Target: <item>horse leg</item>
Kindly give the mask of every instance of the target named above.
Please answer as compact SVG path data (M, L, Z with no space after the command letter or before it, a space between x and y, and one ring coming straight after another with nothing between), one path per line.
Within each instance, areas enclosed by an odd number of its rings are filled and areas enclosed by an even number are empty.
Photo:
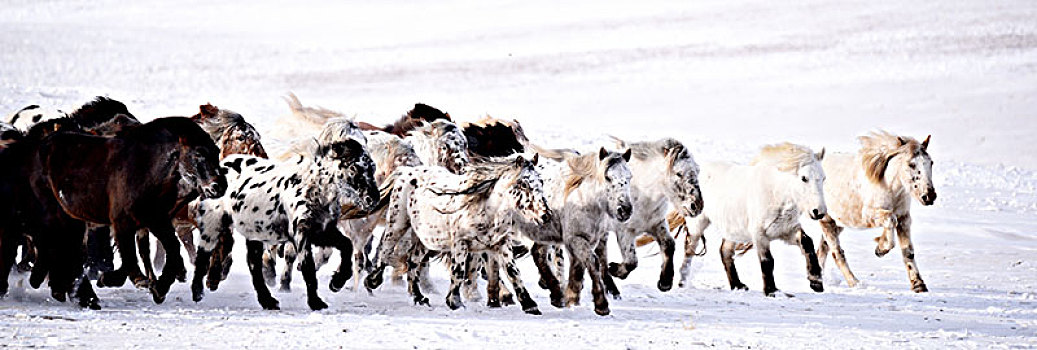
M521 279L520 273L516 265L510 245L507 244L502 247L498 247L498 253L491 257L493 269L492 273L499 276L500 265L504 265L503 266L510 282L515 291L516 297L525 314L542 315L536 303L530 296ZM496 283L492 280L488 283L492 285L500 285L498 276Z
M621 300L620 292L612 277L608 272L607 245L608 234L602 236L594 251L595 256L597 256L600 263L599 267L602 272L602 281L606 292L616 300Z
M560 308L564 306L563 300L563 293L561 289L559 280L556 277L549 264L547 250L553 247L538 243L535 243L531 249L531 254L540 274L540 287L550 290L551 305Z
M80 274L76 281L76 289L75 298L78 299L80 307L88 308L92 310L100 310L99 299L91 285L90 280L84 271L80 269Z
M284 246L281 244L276 244L271 246L266 250L265 250L262 257L263 265L263 273L265 282L270 288L276 285L277 270L276 264L278 252Z
M686 229L684 245L684 257L680 271L681 277L679 287L683 288L689 284L688 280L691 273L691 264L692 260L695 256L704 255L705 251L705 245L702 249L702 254L698 253L699 249L698 246L700 242L704 242L703 238L705 229L710 225L707 219L701 217L686 221L686 224L694 225Z
M849 287L855 287L859 282L848 266L846 260L844 251L839 240L839 236L843 229L837 225L835 221L830 216L826 216L820 220L821 227L824 234L824 239L818 251L819 266L823 271L827 255L827 250L830 245L833 260L842 273Z
M479 272L483 270L486 274L487 280L489 280L489 270L490 266L487 256L485 252L473 255L472 264L474 265L469 269L475 273L467 276L463 282L464 299L473 302L479 302L482 298L481 294L478 288ZM488 283L487 290L489 291L490 287ZM499 290L497 292L499 295Z
M877 245L875 251L876 257L882 257L894 248L894 232L898 224L896 218L892 216L889 211L880 211L879 215L881 224L883 231L881 235L875 238Z
M335 247L339 251L340 257L340 264L337 270L333 274L329 285L329 289L334 292L340 291L345 284L352 276L353 270L351 257L353 250L353 246L352 241L341 233L333 223L327 227L321 234L311 239L311 244L315 245ZM310 253L314 253L311 248Z
M485 265L487 280L487 285L486 289L487 293L487 306L494 308L501 308L500 293L501 289L500 270L501 267L498 259L489 257L484 254L483 257L485 260ZM473 276L469 276L470 280Z
M116 222L116 226L112 227L122 263L118 269L102 274L97 283L101 287L118 287L123 285L128 277L136 285L145 279L139 268L135 251L135 230L131 230L132 224L123 220Z
M256 292L258 301L265 310L279 310L278 306L279 302L271 295L269 290L265 284L263 277L262 266L262 255L264 250L264 243L259 241L246 240L247 258L247 263L252 279L253 286Z
M902 257L906 267L909 279L912 285L912 290L917 293L928 292L927 288L921 277L914 259L914 252L910 234L911 219L910 215L904 215L897 220L897 233L902 252Z
M100 279L100 274L112 271L114 267L112 262L114 257L112 242L112 237L108 226L95 226L90 227L86 230L87 238L87 262L88 276L92 279ZM105 286L99 282L98 287Z
M800 227L795 239L800 247L802 253L806 259L806 265L809 283L812 290L816 292L823 292L823 285L821 275L821 269L818 261L818 257L814 250L812 239L806 235L805 231Z
M195 269L191 288L193 301L198 302L202 300L204 296L203 284L203 280L208 271L208 269L211 252L207 250L203 247L199 246L195 255L194 265Z
M460 289L465 278L470 275L474 274L474 271L470 271L469 266L474 265L472 262L472 255L467 250L460 247L455 247L451 255L451 282L449 290L446 297L446 303L451 310L455 310L464 306L461 300Z
M292 243L284 243L282 246L285 264L282 271L282 275L280 281L280 292L285 293L290 292L290 286L292 278L292 269L295 265L298 253L296 245Z
M616 232L617 242L623 259L623 263L608 263L608 271L609 275L624 279L638 266L638 259L636 253L636 246L635 244L638 231L630 228L625 228Z
M748 290L748 287L741 282L738 276L734 262L734 258L736 243L723 239L721 244L720 251L721 259L723 264L732 290Z
M366 288L370 290L376 289L382 284L384 271L389 261L393 259L394 255L394 251L399 241L410 228L408 215L404 209L400 207L401 203L400 198L394 198L387 210L387 223L378 248L376 264L374 268L365 279L364 283ZM394 191L394 197L399 196L402 190L399 185Z
M151 255L149 233L147 229L142 229L137 231L136 236L137 250L144 268L144 272L148 285L156 280L155 271L151 263ZM146 287L138 285L137 287Z
M32 265L36 259L36 252L31 239L31 238L21 235L20 241L16 244L12 244L12 248L16 249L18 245L22 246L21 258L17 266L18 270L22 272L26 272L31 271ZM16 253L12 252L12 257Z
M673 258L675 251L675 242L668 229L665 221L660 221L650 233L659 245L660 250L662 254L662 264L659 281L656 287L661 291L667 291L672 288L674 273L674 267Z
M316 274L316 268L313 256L312 245L308 242L304 242L301 246L303 258L301 264L301 272L306 285L307 295L307 303L311 310L316 311L328 308L328 306L319 296L317 292L318 284Z
M427 269L430 256L429 252L422 247L414 247L409 255L407 260L408 268L407 274L408 278L408 291L412 297L415 305L422 305L429 306L429 299L421 293L420 278L421 270Z
M0 227L0 298L8 293L9 286L8 279L11 271L15 263L15 256L17 252L19 238L24 238L19 234L15 233L5 227Z
M755 245L761 265L761 269L764 286L764 295L773 297L777 291L773 275L774 263L773 257L770 252L769 243L766 239L757 239Z
M211 291L217 291L220 282L227 278L232 261L231 253L233 248L233 219L229 213L223 213L218 215L220 221L213 223L209 223L206 228L211 225L215 224L217 229L214 237L212 233L207 233L207 238L202 243L206 245L206 250L210 252L209 260L201 268L208 268L208 277L205 283ZM200 232L202 228L201 222L199 222Z
M565 253L562 245L552 245L549 252L550 256L550 259L553 264L553 269L556 280L562 281L566 274Z
M171 253L167 257L167 263L164 267L156 283L153 283L151 289L154 301L159 304L163 302L171 286L183 271L185 267L181 254L179 254L180 249L179 240L171 223L163 221L149 226L151 230L159 241L164 247L166 251ZM150 261L150 256L144 259L146 266Z

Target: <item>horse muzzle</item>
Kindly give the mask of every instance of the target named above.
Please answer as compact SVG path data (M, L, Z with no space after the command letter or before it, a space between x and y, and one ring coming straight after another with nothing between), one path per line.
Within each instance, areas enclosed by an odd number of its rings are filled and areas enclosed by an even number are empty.
M632 214L632 207L630 204L621 205L616 208L616 219L622 222L629 220Z
M819 220L825 216L827 212L818 209L814 209L809 213L809 217L814 220Z
M934 204L937 197L935 190L930 189L927 193L921 196L921 203L925 206L930 206Z

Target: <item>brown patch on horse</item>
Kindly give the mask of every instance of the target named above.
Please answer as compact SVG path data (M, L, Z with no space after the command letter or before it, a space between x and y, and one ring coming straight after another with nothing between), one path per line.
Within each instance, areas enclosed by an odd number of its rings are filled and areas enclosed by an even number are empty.
M198 123L205 120L216 117L220 111L218 107L214 106L210 103L199 106L199 113L194 115L190 117L192 121Z
M442 119L449 121L453 121L448 113L443 112L438 109L422 103L416 103L413 109L412 109L402 116L396 121L383 127L377 127L371 124L363 122L359 122L358 124L362 130L377 131L381 131L395 135L402 138L407 136L409 132L435 120Z

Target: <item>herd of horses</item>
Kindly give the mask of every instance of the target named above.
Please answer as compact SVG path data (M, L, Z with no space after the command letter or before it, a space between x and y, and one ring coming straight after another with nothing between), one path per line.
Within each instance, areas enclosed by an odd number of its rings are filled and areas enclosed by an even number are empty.
M294 95L287 96L291 119L311 128L316 136L295 142L286 153L270 159L255 128L238 113L205 104L191 117L166 117L142 123L119 101L100 96L70 114L29 105L0 124L0 293L7 294L10 271L27 272L30 285L37 289L46 281L54 300L76 299L81 307L100 308L93 285L113 288L129 281L150 291L155 303L162 303L173 282L188 279L180 243L194 267L191 283L192 300L199 302L228 276L235 233L245 239L247 263L258 301L264 309L279 309L268 287L288 290L296 267L306 283L308 305L315 311L329 307L319 298L316 272L337 250L341 260L328 286L339 292L350 279L372 291L382 284L386 267L405 279L414 303L429 305L429 262L443 263L451 275L445 303L453 310L481 298L478 280L485 279L487 305L495 308L517 302L525 313L541 313L524 284L515 260L528 253L539 271L539 286L549 291L554 307L578 306L585 276L589 277L595 313L609 315L608 297L621 295L614 278L624 279L639 265L635 247L657 242L663 260L657 288L666 292L674 286L676 238L685 235L679 285L687 286L692 258L705 254L705 229L713 225L721 235L720 255L732 289L745 289L732 262L738 251L756 250L760 261L765 295L777 294L769 245L776 239L802 248L811 289L823 292L821 272L829 252L851 287L859 283L847 264L839 239L843 227L883 229L874 252L881 258L899 243L913 291L928 291L916 267L910 233L912 199L929 206L936 200L928 142L880 131L858 137L862 147L855 153L829 153L789 143L764 146L750 163L696 162L687 146L672 138L634 143L614 138L615 144L590 151L545 148L530 142L518 121L487 118L462 123L436 108L419 103L392 125L378 126L343 117L341 113L302 105ZM800 225L803 215L819 222L824 236L817 247ZM614 233L623 261L609 262L606 240ZM114 266L113 239L122 265ZM160 242L152 255L150 235ZM285 260L278 282L277 260ZM500 281L502 270L512 288Z

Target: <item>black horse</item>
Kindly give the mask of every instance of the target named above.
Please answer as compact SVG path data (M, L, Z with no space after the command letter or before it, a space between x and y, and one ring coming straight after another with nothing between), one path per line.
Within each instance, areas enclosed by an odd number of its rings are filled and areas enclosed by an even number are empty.
M176 210L200 195L204 198L221 196L226 188L226 180L218 163L219 151L212 139L196 124L184 117L168 117L124 130L111 137L94 136L75 132L59 132L44 139L37 151L30 180L33 192L44 208L43 232L47 235L33 240L42 243L46 240L77 236L72 227L61 224L68 220L112 226L123 264L104 278L124 281L127 277L138 279L142 275L137 264L135 244L137 230L149 229L168 251L179 251L179 244L171 223ZM172 253L170 259L156 283L150 286L155 303L162 303L176 275L185 268L181 257ZM80 277L83 262L81 256L76 256L77 260L57 265L51 264L50 276L64 286L72 286ZM41 260L48 261L57 256L41 256ZM80 228L78 239L81 245L83 232ZM44 253L55 251L43 249Z

